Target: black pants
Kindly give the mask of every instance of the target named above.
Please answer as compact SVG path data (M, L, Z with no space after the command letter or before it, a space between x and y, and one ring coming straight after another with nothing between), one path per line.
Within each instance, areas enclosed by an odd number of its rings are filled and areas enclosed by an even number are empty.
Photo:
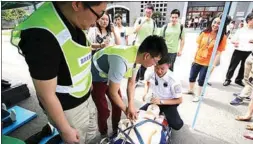
M244 76L244 65L247 58L251 52L248 52L235 50L233 53L230 63L226 76L226 80L230 81L230 80L233 76L235 70L239 63L241 62L241 63L240 67L239 72L235 80L235 82L239 82L242 81L242 80Z
M178 105L161 105L159 106L160 110L160 114L163 113L164 113L170 127L174 129L174 130L178 130L181 129L184 124L184 123L179 114L177 108ZM147 110L147 109L150 104L148 104L150 103L146 104L139 109L143 110Z
M174 69L174 64L176 60L177 54L178 53L168 53L168 55L170 62L170 68L169 68L172 72Z
M145 72L147 68L146 68L143 66L141 66L140 69L139 69L136 77L136 81L140 80L144 80L144 78Z

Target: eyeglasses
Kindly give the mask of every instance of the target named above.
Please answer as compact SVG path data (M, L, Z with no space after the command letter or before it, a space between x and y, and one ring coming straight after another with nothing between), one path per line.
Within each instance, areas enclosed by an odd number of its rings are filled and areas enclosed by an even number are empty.
M93 10L90 5L86 4L83 4L87 7L88 7L93 14L96 15L98 21L98 19L99 19L104 15L105 11L102 11L102 13L100 15Z

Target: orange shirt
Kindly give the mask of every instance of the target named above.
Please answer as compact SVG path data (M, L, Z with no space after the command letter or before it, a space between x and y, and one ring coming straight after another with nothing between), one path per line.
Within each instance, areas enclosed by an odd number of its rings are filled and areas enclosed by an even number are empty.
M213 49L215 44L216 38L209 38L209 34L211 33L202 32L197 39L197 43L199 44L198 50L197 50L194 62L201 65L208 66L210 61ZM226 35L224 35L218 47L217 51L221 52L225 50L227 38Z

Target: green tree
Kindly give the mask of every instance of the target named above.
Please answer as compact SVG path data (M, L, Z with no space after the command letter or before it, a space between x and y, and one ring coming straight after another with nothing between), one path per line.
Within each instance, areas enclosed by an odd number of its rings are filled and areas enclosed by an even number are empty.
M156 22L157 25L159 19L163 18L163 17L160 11L157 11L153 13L152 16L152 20L153 18Z
M7 21L11 21L15 20L15 21L25 17L29 15L27 13L24 9L20 8L16 8L18 9L10 9L2 11L2 19Z

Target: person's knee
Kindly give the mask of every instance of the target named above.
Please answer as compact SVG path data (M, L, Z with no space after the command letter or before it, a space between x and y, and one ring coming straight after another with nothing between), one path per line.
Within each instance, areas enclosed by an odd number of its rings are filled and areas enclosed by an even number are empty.
M199 80L198 83L200 87L203 87L204 83L204 80Z
M179 130L183 127L184 123L181 119L180 121L179 121L176 123L171 123L170 126L172 128L175 130Z

